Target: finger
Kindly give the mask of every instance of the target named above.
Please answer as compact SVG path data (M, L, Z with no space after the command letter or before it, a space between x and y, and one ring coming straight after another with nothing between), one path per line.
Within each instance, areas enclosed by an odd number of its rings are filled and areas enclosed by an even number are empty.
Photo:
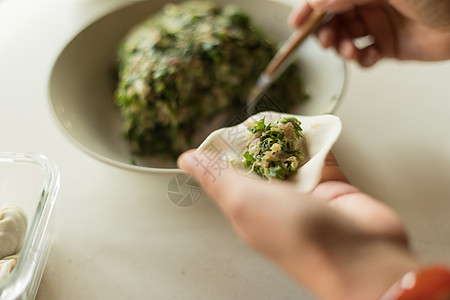
M300 0L298 3L291 12L288 18L288 24L292 27L298 27L302 24L303 24L312 11L312 10L307 1L305 0Z
M222 198L227 193L227 187L235 185L235 176L229 167L224 164L220 160L214 161L214 165L209 162L205 153L194 151L196 150L190 150L180 155L177 161L179 168L195 177L206 193L214 199Z
M324 166L322 172L322 176L320 182L321 183L329 181L336 181L348 183L348 181L346 177L340 168L336 159L332 152L330 151L327 156L325 160Z
M324 48L328 48L334 46L336 42L337 38L337 30L338 26L337 22L338 22L336 18L332 18L329 22L318 29L316 34L319 41L322 45Z
M349 11L357 6L366 4L370 2L373 2L373 0L308 0L309 4L311 8L320 10L325 12L336 13L340 13L344 12Z
M320 184L312 191L311 196L326 203L340 212L347 216L349 220L354 220L355 224L359 224L364 231L371 234L387 237L406 246L407 242L404 228L400 220L393 210L386 205L361 192L355 187L347 183L336 181L327 181Z
M317 38L324 48L326 48L326 49L332 46L333 46L335 39L334 29L333 31L332 28L328 27L323 27L318 30L316 36L317 34Z
M336 44L337 45L338 36L341 31L346 33L346 36L350 38L353 42L356 39L367 36L368 34L367 30L354 11L335 16L326 24L317 30L317 36L322 45L326 48L330 47Z
M221 209L232 219L238 216L245 214L248 206L252 206L255 201L261 206L264 201L269 202L272 200L265 201L268 199L277 199L274 189L267 186L267 182L260 180L247 177L240 174L231 167L227 165L220 160L216 160L212 163L208 163L205 152L191 150L182 154L178 159L178 165L181 169L195 177L207 195L220 206Z
M395 57L395 52L396 54L394 35L391 23L389 19L388 15L385 10L386 9L381 6L370 5L363 8L358 9L358 13L361 19L361 20L365 20L364 25L366 30L373 38L378 51L380 58L385 57Z
M366 232L381 236L388 237L404 245L407 244L405 229L399 218L391 208L385 204L376 200L368 195L363 193L354 187L344 183L338 182L326 182L316 191L315 196L318 197L322 194L328 193L328 204L344 214L349 218L357 222Z
M344 58L349 60L353 60L357 59L359 55L359 51L357 47L353 44L353 40L352 39L344 28L340 27L338 33L338 39L335 44L336 49L339 54Z
M368 34L365 28L365 27L360 19L356 9L345 13L343 13L335 17L339 20L339 22L341 27L344 28L347 33L352 39L357 38L364 36Z
M358 61L361 66L365 67L369 67L373 65L382 58L379 52L374 45L373 45L361 50L360 49Z
M339 167L338 163L333 153L330 151L326 157L324 165L322 172L322 177L317 187L312 191L311 195L321 200L329 202L341 196L358 191L356 188L350 185L346 177Z
M332 21L318 32L318 38L324 47L329 47L334 46L339 54L346 59L355 60L363 67L369 67L373 65L382 58L382 56L374 43L374 38L372 35L368 36L373 25L366 25L367 22L363 22L357 9L334 17ZM378 15L374 21L379 21L380 17Z
M331 151L326 158L324 166L322 179L318 186L311 192L311 196L321 201L326 202L331 206L343 213L350 219L360 224L365 231L375 234L390 237L406 246L406 237L404 228L397 215L386 205L377 201L350 184L343 173L340 169L337 161Z

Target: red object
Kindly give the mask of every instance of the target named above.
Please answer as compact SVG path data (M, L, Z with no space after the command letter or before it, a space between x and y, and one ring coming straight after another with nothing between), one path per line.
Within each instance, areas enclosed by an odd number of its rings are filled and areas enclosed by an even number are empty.
M414 272L409 272L402 277L402 279L395 283L379 300L450 300L450 268L442 266L430 266Z

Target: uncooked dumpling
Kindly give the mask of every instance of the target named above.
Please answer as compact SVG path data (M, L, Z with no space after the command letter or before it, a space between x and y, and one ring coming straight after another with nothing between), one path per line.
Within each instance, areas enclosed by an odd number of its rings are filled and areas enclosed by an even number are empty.
M337 116L329 115L307 116L287 114L270 111L251 116L243 122L233 127L222 128L211 133L202 144L198 147L198 151L204 154L204 163L210 166L215 164L214 160L222 160L226 165L230 165L240 172L247 175L252 176L245 167L245 160L241 159L247 150L247 146L251 139L252 132L248 131L248 124L253 124L263 119L270 123L275 122L281 118L289 119L295 118L301 121L302 134L306 143L302 147L302 152L306 155L306 159L301 162L301 167L287 179L295 184L298 190L306 193L311 192L320 181L325 159L327 155L338 138L342 128L341 120Z
M18 257L18 255L13 255L4 258L0 260L0 282L2 281L9 276L10 273L12 272L16 265Z
M27 229L27 221L26 216L22 209L16 205L10 204L6 204L0 208L0 259L4 258L4 257L18 253L22 245Z

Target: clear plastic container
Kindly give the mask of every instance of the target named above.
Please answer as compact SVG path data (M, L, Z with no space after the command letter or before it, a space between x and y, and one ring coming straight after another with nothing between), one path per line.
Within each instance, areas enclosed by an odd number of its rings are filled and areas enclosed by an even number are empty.
M28 223L27 232L16 266L11 274L0 283L0 299L34 299L36 295L45 267L55 232L53 210L58 191L60 177L58 167L42 154L26 152L22 153L0 152L0 206L7 203L12 203L20 206L26 212Z

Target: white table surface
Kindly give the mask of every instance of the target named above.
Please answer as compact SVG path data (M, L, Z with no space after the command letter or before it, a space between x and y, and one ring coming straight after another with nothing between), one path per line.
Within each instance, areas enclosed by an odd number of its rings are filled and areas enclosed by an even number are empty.
M185 209L177 208L168 201L167 185L171 177L131 172L102 163L81 151L68 140L52 114L47 93L48 79L52 65L64 45L81 29L100 16L122 5L125 1L91 0L50 1L0 0L0 151L33 151L43 153L58 164L61 172L61 186L56 206L57 232L37 298L46 299L310 299L305 293L272 263L245 246L236 236L217 208L204 196L197 205ZM348 84L343 100L336 113L343 121L343 132L334 149L342 168L353 183L361 189L394 207L404 220L410 233L412 246L424 261L450 262L450 61L431 63L385 61L367 70L350 63L348 67Z

